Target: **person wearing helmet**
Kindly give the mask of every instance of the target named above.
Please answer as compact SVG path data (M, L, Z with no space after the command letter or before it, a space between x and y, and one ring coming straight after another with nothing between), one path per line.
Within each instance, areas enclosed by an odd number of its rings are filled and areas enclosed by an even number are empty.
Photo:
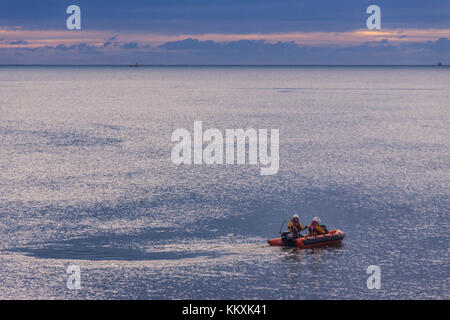
M316 217L314 217L313 220L309 226L308 225L309 236L314 236L322 234L326 234L325 230L324 230L320 224L320 218Z
M288 223L288 229L292 236L297 238L298 237L300 236L300 232L307 229L306 228L306 227L302 225L299 221L299 216L298 214L294 214L292 218Z

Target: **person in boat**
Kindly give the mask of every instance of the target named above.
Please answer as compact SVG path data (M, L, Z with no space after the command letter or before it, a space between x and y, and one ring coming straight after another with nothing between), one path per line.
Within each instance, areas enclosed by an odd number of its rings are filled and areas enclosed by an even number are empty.
M292 218L288 223L288 229L290 234L289 236L293 238L298 238L300 235L301 231L306 230L306 226L303 226L299 221L299 216L298 214L294 214Z
M314 217L313 220L308 227L308 230L309 236L315 236L328 233L327 232L326 229L327 228L319 223L321 222L319 217Z

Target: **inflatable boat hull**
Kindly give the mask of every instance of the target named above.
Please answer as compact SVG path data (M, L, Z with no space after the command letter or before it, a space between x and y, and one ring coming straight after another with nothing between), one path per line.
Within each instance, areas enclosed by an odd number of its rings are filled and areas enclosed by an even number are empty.
M330 230L327 234L323 235L319 235L314 237L303 237L295 239L290 240L286 240L279 238L268 240L268 243L272 246L291 246L303 248L308 248L321 246L333 244L341 242L345 236L344 232L338 229L336 230Z

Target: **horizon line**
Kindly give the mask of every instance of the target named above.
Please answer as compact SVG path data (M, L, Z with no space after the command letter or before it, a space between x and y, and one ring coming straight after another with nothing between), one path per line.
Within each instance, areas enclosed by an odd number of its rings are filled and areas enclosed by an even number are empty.
M450 65L446 65L444 64L440 65L436 64L0 64L0 67L27 66L49 66L47 67L55 66L92 67L96 66L99 67L167 67L352 67L350 66L359 67L410 67L414 66L421 67L449 67Z

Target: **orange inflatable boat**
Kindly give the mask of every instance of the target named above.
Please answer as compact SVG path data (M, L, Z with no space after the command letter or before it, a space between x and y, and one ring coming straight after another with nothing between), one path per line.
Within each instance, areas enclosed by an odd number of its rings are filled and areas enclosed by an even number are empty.
M344 232L338 229L336 230L331 230L326 234L313 237L304 236L299 238L294 239L278 238L268 240L268 243L272 246L293 246L303 248L308 248L315 247L337 243L343 240L345 236Z

